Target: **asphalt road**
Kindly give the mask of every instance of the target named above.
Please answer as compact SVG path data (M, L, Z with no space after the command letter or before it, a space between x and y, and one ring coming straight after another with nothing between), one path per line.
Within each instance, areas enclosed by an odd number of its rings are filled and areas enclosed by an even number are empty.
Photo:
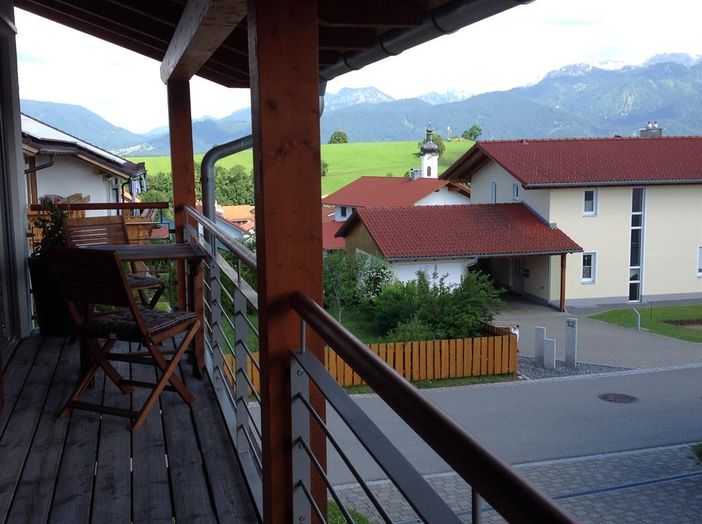
M702 367L666 371L653 371L614 376L590 376L553 381L531 381L445 389L423 390L424 394L500 457L513 464L662 446L702 440ZM355 396L357 403L423 475L449 471L448 466L430 449L376 396ZM356 466L367 480L387 478L334 413L328 408L329 424ZM334 485L356 481L330 447L329 456L329 472ZM606 402L597 397L603 393L622 393L636 397L636 401L626 404Z

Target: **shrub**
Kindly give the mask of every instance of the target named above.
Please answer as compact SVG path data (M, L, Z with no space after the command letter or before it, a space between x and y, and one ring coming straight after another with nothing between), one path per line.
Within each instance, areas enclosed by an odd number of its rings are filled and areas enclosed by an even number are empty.
M418 318L414 317L408 321L401 322L386 335L386 340L390 342L404 342L422 340L430 340L435 338L434 331L432 327L421 321Z
M408 282L395 282L384 286L372 303L374 315L381 331L385 333L398 333L404 336L412 330L417 331L421 328L426 338L462 338L482 335L483 323L491 321L495 314L503 305L500 295L501 291L495 288L490 277L482 272L476 271L469 272L458 286L446 285L444 277L440 277L435 271L431 276L431 281L425 273L420 271L417 275L417 280ZM426 333L425 327L430 328L430 333Z

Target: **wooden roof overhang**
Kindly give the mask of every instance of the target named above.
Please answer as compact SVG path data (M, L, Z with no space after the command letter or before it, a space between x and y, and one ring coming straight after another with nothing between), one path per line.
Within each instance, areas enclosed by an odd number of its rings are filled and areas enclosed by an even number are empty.
M190 78L195 74L227 87L249 88L248 40L246 14L248 2L240 0L15 0L15 6L159 61L163 80ZM318 0L318 28L320 79L328 80L424 42L531 0Z

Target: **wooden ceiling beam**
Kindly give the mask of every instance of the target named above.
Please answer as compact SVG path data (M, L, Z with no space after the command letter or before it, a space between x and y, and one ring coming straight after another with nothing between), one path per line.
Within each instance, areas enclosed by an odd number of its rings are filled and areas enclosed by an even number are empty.
M420 24L426 15L424 11L402 0L357 0L343 3L343 8L340 7L338 0L325 0L319 2L319 24L335 27L366 27L371 28L412 27Z
M165 47L170 40L173 29L162 23L158 22L148 24L148 30L142 29L144 26L139 15L116 5L104 4L99 11L95 9L94 0L54 0L42 3L54 12L66 14L79 20L83 20L96 26L104 28L115 33L120 33L132 39L145 39L152 42L158 41L161 47ZM19 8L24 2L18 0L16 4ZM41 4L30 0L30 3Z
M336 27L319 26L319 49L345 51L360 50L370 47L375 43L376 37L376 33L372 30L360 28Z
M135 32L128 37L123 29L107 28L102 20L92 20L83 13L71 11L63 7L59 8L48 7L42 3L34 2L30 0L15 0L15 6L58 23L117 45L159 61L163 58L163 44L157 41Z
M189 0L185 7L167 50L161 66L161 78L165 83L172 79L189 79L198 72L246 15L246 0Z

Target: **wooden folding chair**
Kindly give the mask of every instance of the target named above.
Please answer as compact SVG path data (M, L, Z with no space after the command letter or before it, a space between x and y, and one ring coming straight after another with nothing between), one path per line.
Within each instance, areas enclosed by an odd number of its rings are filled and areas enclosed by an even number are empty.
M64 220L64 234L68 245L72 247L86 247L107 244L129 244L129 239L124 218L120 216L102 216L98 217L70 218ZM127 278L130 288L138 292L143 305L154 308L165 289L165 284L158 278L148 275L138 274L137 262L131 262L131 273L127 273ZM149 288L154 291L150 299L146 293Z
M162 312L138 306L132 294L118 254L110 251L81 248L59 248L50 251L48 255L67 301L70 314L76 326L78 335L94 360L61 411L60 416L65 416L73 409L83 409L127 417L133 420L132 430L142 426L164 389L177 391L189 405L196 399L174 372L200 327L200 321L193 312ZM100 367L124 394L131 394L135 387L152 388L151 393L139 412L83 402L79 400ZM115 360L156 366L161 372L160 379L155 383L128 380L120 375L110 362ZM117 341L127 341L141 344L147 350L128 354L111 352ZM164 351L163 342L181 333L185 334L175 352ZM106 306L112 309L105 313L95 313L95 306ZM164 355L174 353L169 361Z

